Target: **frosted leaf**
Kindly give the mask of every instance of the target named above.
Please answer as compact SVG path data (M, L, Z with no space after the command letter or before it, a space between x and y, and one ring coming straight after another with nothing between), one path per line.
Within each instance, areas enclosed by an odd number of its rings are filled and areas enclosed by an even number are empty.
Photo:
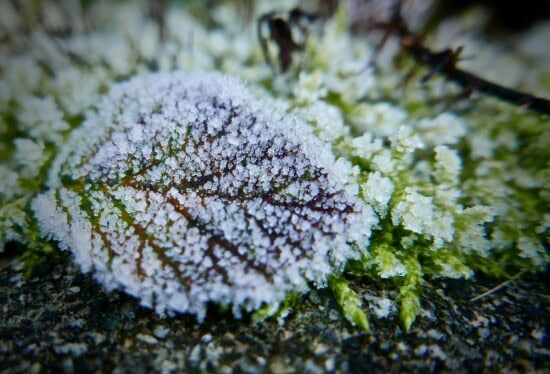
M336 161L329 147L313 135L311 128L297 118L286 116L255 99L239 81L219 75L183 72L139 76L127 82L115 85L94 111L90 111L82 127L74 131L54 162L48 182L50 192L39 195L32 205L43 234L59 241L61 247L72 251L76 261L84 271L92 270L97 278L109 288L120 288L140 298L143 305L153 307L159 312L170 310L196 314L200 321L204 318L207 303L232 304L234 313L238 318L242 310L251 310L281 301L288 290L306 290L310 281L316 286L325 286L328 275L341 270L346 261L359 256L358 244L364 246L376 221L373 211L356 196L357 190L350 187L355 170L343 160Z

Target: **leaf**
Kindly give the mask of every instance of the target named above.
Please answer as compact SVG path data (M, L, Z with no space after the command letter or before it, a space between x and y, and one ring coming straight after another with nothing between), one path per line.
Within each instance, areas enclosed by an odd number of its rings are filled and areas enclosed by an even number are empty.
M308 281L323 287L329 274L340 272L348 259L358 257L354 242L366 243L376 219L372 210L347 189L345 181L352 173L351 166L335 159L327 145L316 138L306 124L277 112L268 104L256 100L239 81L215 74L187 73L148 74L117 85L86 119L82 128L75 130L55 161L48 183L51 190L34 200L33 207L44 234L58 241L61 248L70 250L83 271L93 271L96 277L109 288L120 288L141 299L141 303L158 311L171 310L196 314L200 321L204 318L207 303L232 304L234 315L282 302L288 291L308 290Z

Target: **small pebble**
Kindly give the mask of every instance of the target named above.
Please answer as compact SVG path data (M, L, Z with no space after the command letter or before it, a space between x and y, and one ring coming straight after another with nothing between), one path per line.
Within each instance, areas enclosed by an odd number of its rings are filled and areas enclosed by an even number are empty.
M144 334L137 334L137 339L145 343L150 344L157 344L158 342L158 340L154 337L150 335Z
M160 339L164 339L170 332L171 331L167 328L163 326L157 326L154 331L153 333L156 338Z

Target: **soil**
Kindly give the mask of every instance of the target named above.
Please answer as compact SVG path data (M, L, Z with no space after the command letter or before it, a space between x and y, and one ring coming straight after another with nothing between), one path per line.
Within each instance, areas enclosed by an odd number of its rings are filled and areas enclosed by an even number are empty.
M359 332L345 320L329 290L313 291L303 297L300 304L286 319L254 321L249 317L239 321L212 306L204 324L198 324L191 315L159 315L141 306L135 299L120 292L108 292L87 275L81 274L66 254L57 262L45 266L37 276L27 280L22 274L22 263L16 256L4 254L0 261L0 373L72 372L76 373L217 372L273 373L374 372L495 372L550 372L550 350L548 334L550 303L547 275L516 282L476 301L469 300L496 285L501 281L480 277L470 280L449 280L431 281L426 285L421 314L407 333L400 324L396 290L390 282L382 283L363 278L350 280L354 289L361 293L369 313L372 332Z

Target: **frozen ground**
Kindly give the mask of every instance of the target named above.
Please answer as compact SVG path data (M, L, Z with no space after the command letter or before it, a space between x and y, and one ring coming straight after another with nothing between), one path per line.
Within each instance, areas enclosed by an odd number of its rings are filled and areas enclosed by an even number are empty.
M468 300L497 284L493 279L435 281L426 287L422 314L407 334L401 330L396 305L385 300L395 298L396 290L388 286L388 282L380 284L352 280L352 285L370 305L372 334L358 333L344 320L329 292L323 291L310 293L282 327L274 319L258 323L234 320L229 313L217 313L211 308L204 324L198 325L192 317L180 315L175 318L162 318L122 293L107 293L89 276L81 274L66 256L59 263L44 268L41 274L28 281L21 275L19 261L5 254L0 263L0 363L1 373L61 372L179 372L183 370L193 372L366 372L387 370L393 372L411 371L496 372L547 372L550 368L548 337L550 306L548 279L542 278L520 281L475 302ZM389 310L387 317L378 320L376 312L382 316Z

